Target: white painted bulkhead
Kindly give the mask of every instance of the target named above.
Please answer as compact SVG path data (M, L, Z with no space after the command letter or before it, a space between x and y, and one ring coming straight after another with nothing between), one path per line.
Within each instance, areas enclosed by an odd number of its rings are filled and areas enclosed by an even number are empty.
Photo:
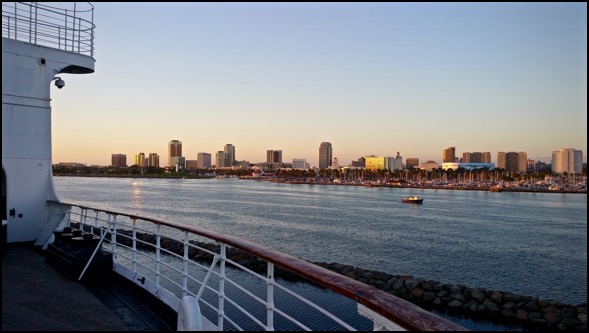
M50 94L54 78L58 75L67 82L67 74L94 73L95 58L89 56L2 37L2 167L5 174L6 204L7 234L7 243L35 241L49 220L49 210L46 200L58 200L54 190L52 174L51 114Z

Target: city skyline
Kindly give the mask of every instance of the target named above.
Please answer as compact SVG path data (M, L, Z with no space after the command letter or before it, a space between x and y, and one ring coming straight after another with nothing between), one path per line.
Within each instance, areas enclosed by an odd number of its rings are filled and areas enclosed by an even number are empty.
M456 153L456 146L448 147L443 149L439 160L435 159L423 160L418 157L404 156L398 151L395 156L389 155L363 155L354 160L349 163L339 163L337 156L333 155L333 147L330 142L322 142L319 146L319 160L322 162L318 165L310 165L310 167L327 168L331 166L331 163L337 161L339 166L351 166L361 158L365 158L374 157L391 159L391 166L396 158L399 163L406 164L407 159L412 160L410 164L418 161L418 165L429 162L434 162L440 166L444 163L453 163L449 161L464 163L491 163L501 168L505 168L505 155L523 156L521 162L527 161L542 162L550 164L555 155L560 153L565 150L573 150L579 153L583 163L586 163L586 158L583 151L570 147L564 147L551 151L549 157L545 157L540 159L528 157L527 151L499 151L494 155L490 152L464 152ZM282 150L276 150L266 150L266 159L262 161L246 161L252 164L275 163L293 163L299 159L307 160L307 158L294 158L289 161L282 160ZM221 151L217 151L216 157L222 159L222 163L221 167L227 167L233 158L226 159L227 150L231 151L230 155L234 156L238 146L231 144L226 144ZM198 161L202 169L202 163L210 167L212 154L207 152L199 152L194 160L189 156L177 155L183 161ZM179 140L171 140L168 144L168 151L174 145L180 147L175 149L182 150L182 142ZM111 159L113 162L109 165L115 165L114 160L122 156L126 157L128 155L120 152L111 154ZM160 165L160 167L177 165L178 161L168 155L168 161L166 165ZM134 156L135 164L137 164L137 155L142 155L145 159L145 152L136 152L130 156ZM158 153L149 153L149 158L155 155L159 158ZM525 165L520 165L519 169L525 169ZM242 161L233 159L233 163ZM77 163L74 161L60 163ZM145 162L146 165L153 166L152 164ZM212 166L219 167L216 163Z
M550 158L552 151L568 147L587 152L586 3L224 3L96 3L96 72L89 75L60 75L67 85L62 89L52 87L53 161L108 165L111 154L157 153L160 157L167 156L166 142L175 137L184 142L186 159L195 159L199 152L215 153L229 141L236 145L236 159L263 163L268 149L282 149L284 162L304 158L312 166L319 165L317 147L322 142L330 142L341 166L366 155L395 156L398 151L404 158L441 161L442 150L454 145L458 157L464 152L491 152L494 163L498 151L526 152L530 159Z

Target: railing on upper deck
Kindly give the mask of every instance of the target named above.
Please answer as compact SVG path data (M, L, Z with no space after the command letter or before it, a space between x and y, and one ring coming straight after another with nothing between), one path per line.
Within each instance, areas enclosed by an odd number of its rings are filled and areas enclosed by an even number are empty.
M2 37L63 50L94 57L94 30L95 26L93 22L94 7L90 2L76 3L64 3L72 7L68 9L35 2L2 2Z
M60 215L61 225L79 224L102 239L94 254L100 249L112 252L115 271L155 295L174 310L180 309L180 304L188 295L197 300L203 316L211 326L202 326L213 330L312 330L319 329L313 325L322 320L330 323L329 330L359 330L357 322L349 323L350 315L343 319L332 314L334 304L319 305L290 289L294 284L276 277L278 267L295 274L299 277L343 296L353 305L350 312L355 312L373 321L372 330L467 330L461 326L426 311L406 301L373 287L302 260L239 238L196 227L158 219L53 201L48 201L54 211L53 215ZM255 256L255 260L265 265L265 274L260 274L228 256L228 252L236 249ZM202 244L217 245L212 247Z

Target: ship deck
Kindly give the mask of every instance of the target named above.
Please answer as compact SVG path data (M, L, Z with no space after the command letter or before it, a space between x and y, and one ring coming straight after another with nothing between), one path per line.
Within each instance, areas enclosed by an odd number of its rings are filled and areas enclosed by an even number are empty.
M11 245L3 251L2 260L2 331L165 331L173 330L123 286L112 281L105 281L99 285L80 283L67 277L45 261L45 256L31 245Z

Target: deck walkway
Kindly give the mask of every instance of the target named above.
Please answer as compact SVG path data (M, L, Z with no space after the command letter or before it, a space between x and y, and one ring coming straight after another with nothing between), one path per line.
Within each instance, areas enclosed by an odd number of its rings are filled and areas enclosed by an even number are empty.
M137 308L133 309L132 301L121 301L119 295L110 295L98 297L88 288L82 284L70 279L45 262L44 256L31 246L9 246L2 256L2 331L133 331L137 330L144 331L165 330L170 327L162 326L150 317L139 318ZM115 294L119 294L121 290L116 290Z

